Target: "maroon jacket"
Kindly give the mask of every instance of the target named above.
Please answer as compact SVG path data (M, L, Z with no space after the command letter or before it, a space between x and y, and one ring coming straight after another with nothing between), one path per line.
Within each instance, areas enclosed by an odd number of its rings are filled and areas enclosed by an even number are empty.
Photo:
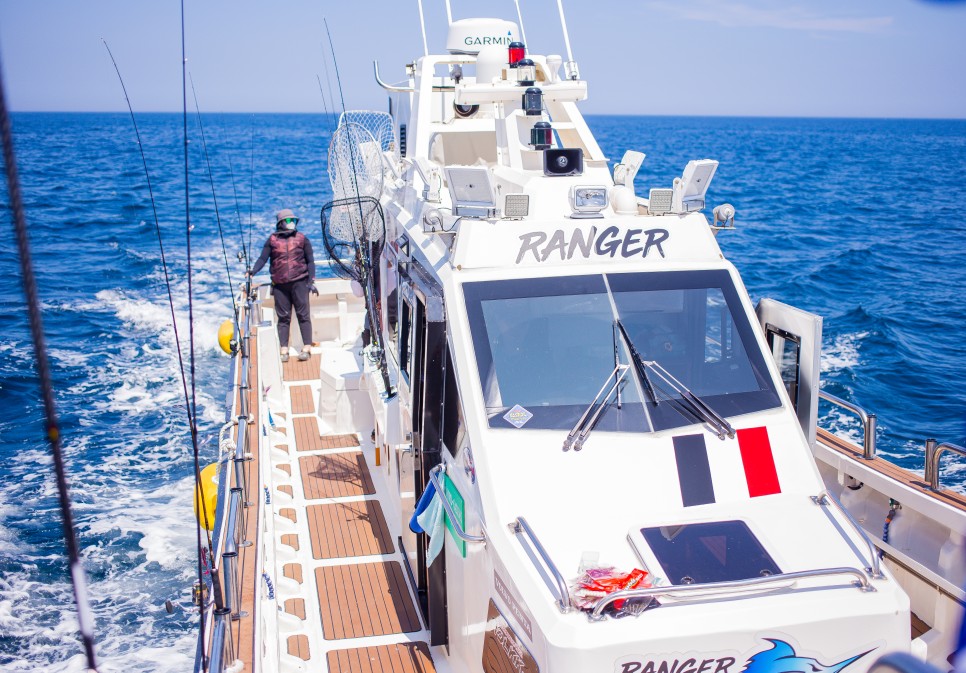
M284 232L273 233L266 242L259 257L252 270L253 275L262 269L267 260L271 260L270 270L273 283L278 284L289 283L304 279L315 280L315 267L313 250L310 242L304 234L296 231L292 233Z

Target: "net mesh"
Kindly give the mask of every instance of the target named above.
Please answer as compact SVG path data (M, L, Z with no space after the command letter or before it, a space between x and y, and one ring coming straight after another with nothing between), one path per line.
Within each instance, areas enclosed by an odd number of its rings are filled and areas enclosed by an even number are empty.
M400 161L400 152L399 145L395 132L395 127L392 116L386 112L376 111L346 111L341 114L339 121L339 126L346 124L356 124L366 129L377 143L382 152L390 154L395 162Z
M384 174L381 150L378 143L364 127L353 123L346 123L337 128L331 139L328 156L328 173L334 196L338 199L357 197L379 197L382 192Z
M364 267L370 260L378 257L378 250L385 235L385 223L383 210L377 199L370 197L337 199L323 206L321 213L324 246L333 264L333 270L340 276L362 282L364 275Z

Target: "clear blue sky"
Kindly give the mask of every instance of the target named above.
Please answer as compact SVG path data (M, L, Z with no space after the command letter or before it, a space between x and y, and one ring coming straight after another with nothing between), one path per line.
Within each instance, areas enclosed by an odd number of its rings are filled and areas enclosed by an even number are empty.
M634 114L907 117L966 118L966 2L921 0L564 0L574 53L591 91L584 112ZM314 0L187 0L186 27L188 64L204 111L322 111L316 77L328 55L322 19L326 17L332 32L348 108L385 109L385 96L372 80L371 61L379 59L384 80L401 80L404 64L422 53L416 0ZM179 1L175 0L0 0L0 50L10 104L14 110L125 110L120 87L100 38L106 38L118 61L136 112L181 110ZM530 49L536 53L565 53L554 0L520 0ZM454 18L491 15L516 20L513 0L452 1ZM430 51L441 51L446 34L443 0L425 0Z

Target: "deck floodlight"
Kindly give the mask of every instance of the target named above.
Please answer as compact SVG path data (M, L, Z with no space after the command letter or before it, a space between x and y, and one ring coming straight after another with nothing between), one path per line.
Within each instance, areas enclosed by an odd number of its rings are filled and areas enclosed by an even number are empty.
M646 156L644 153L628 150L625 153L620 163L614 165L613 176L615 185L621 185L633 188L635 178Z
M728 203L726 203L715 207L713 210L713 228L728 229L734 228L735 207Z
M448 187L452 201L453 214L462 217L470 217L483 218L494 216L496 211L494 192L488 169L475 167L446 167L445 171Z
M601 211L605 209L609 203L607 186L572 186L569 191L569 196L572 212L570 217L574 219L603 218Z
M526 52L524 43L515 40L508 45L508 63L510 68L516 68L519 61L525 58Z
M510 193L505 195L503 212L502 214L504 219L521 219L529 215L529 195L524 193Z
M536 78L536 67L534 61L528 58L525 58L518 61L516 66L517 72L517 83L521 86L533 86Z
M550 148L552 144L552 127L550 123L545 121L537 121L531 129L531 134L530 145L536 150L544 150Z
M676 213L684 213L702 210L705 206L705 196L718 166L717 160L703 159L689 161L681 177L674 180L671 210Z
M652 215L660 215L670 213L671 209L673 194L673 190L668 188L653 188L649 191L648 212Z
M542 115L543 109L543 93L541 89L536 87L528 87L525 91L522 97L522 107L527 116Z

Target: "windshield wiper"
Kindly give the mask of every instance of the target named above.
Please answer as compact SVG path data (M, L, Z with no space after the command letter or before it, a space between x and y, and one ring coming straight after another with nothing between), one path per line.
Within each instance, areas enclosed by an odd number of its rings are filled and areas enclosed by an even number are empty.
M620 320L619 319L614 322L630 353L631 358L639 375L643 387L651 402L657 407L659 402L656 393L647 373L643 359Z
M581 450L585 441L596 425L603 411L608 405L608 401L616 390L619 396L620 388L624 380L628 366L617 363L613 371L607 377L602 387L576 424L568 434L563 443L562 450L567 451L572 448L576 451Z
M652 370L664 385L680 397L668 395L667 400L680 412L685 412L693 418L704 423L722 440L735 437L735 430L727 420L712 409L708 404L672 375L657 362L644 360L634 345L621 321L616 320L619 331L628 347L646 392L655 406L659 405L656 392L647 374L648 370Z

